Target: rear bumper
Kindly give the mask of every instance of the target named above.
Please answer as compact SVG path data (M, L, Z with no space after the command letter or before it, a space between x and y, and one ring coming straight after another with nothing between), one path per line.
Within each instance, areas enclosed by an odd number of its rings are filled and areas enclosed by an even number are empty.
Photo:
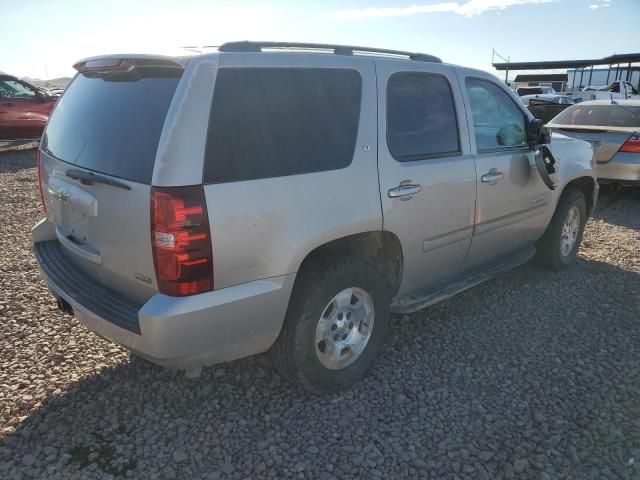
M66 261L64 248L56 240L34 243L34 249L42 275L53 293L70 304L76 317L90 329L102 337L115 342L155 363L171 368L188 369L232 360L266 351L271 347L280 332L294 281L295 274L250 282L202 294L186 297L172 297L157 293L141 306L128 301L118 293L108 289L75 267L73 263Z
M611 161L603 164L598 164L596 169L598 180L604 183L620 183L634 185L640 184L640 153L617 153Z

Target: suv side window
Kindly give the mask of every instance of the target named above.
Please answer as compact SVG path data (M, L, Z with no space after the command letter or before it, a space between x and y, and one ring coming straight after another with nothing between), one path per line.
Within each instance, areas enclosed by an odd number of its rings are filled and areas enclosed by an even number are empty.
M205 158L204 181L208 184L277 177L338 169L348 166L353 158L360 116L362 81L359 72L350 69L316 68L229 68L220 68L217 75L210 117Z
M526 145L525 115L510 97L501 88L490 81L473 78L466 78L466 86L473 120L477 151L484 151L518 147Z
M450 156L460 154L457 121L451 88L446 78L440 75L417 73L397 73L389 79L387 89L387 141L389 150L395 159L402 162L429 158Z

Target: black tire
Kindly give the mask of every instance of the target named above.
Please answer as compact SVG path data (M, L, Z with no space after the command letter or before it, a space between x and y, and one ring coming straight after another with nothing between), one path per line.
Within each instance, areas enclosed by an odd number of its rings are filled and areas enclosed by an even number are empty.
M371 365L382 346L389 330L389 312L392 295L391 288L381 273L362 259L355 257L338 257L322 262L316 262L305 267L298 275L281 332L270 352L273 364L286 379L301 386L307 390L316 393L331 392L351 385L360 379ZM315 338L317 325L329 302L340 292L353 286L363 290L370 296L374 309L374 320L371 335L362 353L349 366L336 370L325 367L317 355Z
M559 271L565 268L574 262L580 247L587 219L587 212L586 201L584 195L580 190L573 188L568 188L563 193L559 201L551 221L546 230L542 238L538 241L537 248L536 260L538 264L554 271ZM561 241L563 228L564 224L568 217L570 211L574 206L578 208L580 223L577 237L572 249L564 256L561 250Z

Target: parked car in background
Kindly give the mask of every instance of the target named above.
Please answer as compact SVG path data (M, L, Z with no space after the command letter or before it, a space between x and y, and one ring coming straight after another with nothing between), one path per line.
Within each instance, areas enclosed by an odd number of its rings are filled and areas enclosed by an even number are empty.
M573 99L567 96L558 94L534 94L532 95L525 95L520 97L520 99L525 106L529 105L530 101L534 100L536 101L561 105L571 105L576 103Z
M590 144L561 135L553 136L532 117L512 91L487 72L445 64L432 55L355 47L307 44L236 42L219 46L219 52L184 58L125 55L96 57L76 63L77 74L48 123L39 152L39 181L47 216L33 228L34 249L41 272L62 307L71 311L92 330L159 364L198 374L202 367L270 350L271 358L284 377L314 391L331 390L351 384L369 368L392 328L388 311L410 314L537 257L539 262L556 271L575 261L585 224L598 195Z
M604 86L588 86L578 92L567 92L566 94L575 100L576 104L581 101L597 100L640 99L640 96L637 89L628 81L619 80Z
M575 138L585 140L592 144L597 164L596 169L599 181L603 183L617 183L625 185L640 185L640 100L599 100L579 103L566 109L551 121L547 126L554 130Z
M516 91L519 96L531 95L542 94L558 94L552 87L548 86L533 86L531 87L519 87Z
M519 98L533 115L536 118L540 119L545 124L569 106L575 103L571 98L563 95L551 94L541 94L537 95L526 95Z
M44 90L10 75L0 74L0 140L28 139L41 137L44 128L58 97L49 94Z
M47 90L50 95L54 97L60 97L64 92L64 88L50 88Z

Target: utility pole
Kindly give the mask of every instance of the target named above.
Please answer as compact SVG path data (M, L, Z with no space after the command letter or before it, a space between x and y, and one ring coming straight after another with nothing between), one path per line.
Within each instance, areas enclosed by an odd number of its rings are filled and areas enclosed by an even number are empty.
M505 84L509 85L508 84L508 79L510 60L510 56L507 56L507 58L505 58L501 55L494 49L492 47L492 65L494 62L495 55L507 63L507 66L505 74Z
M505 73L505 84L509 85L508 84L508 76L509 72L510 56L508 56L507 59L507 67Z

